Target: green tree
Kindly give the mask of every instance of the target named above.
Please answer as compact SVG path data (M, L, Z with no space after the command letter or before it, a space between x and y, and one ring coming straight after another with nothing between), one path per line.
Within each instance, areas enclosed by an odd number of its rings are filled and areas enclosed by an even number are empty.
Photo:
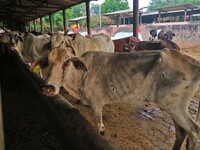
M189 3L193 4L200 5L200 0L151 0L149 3L148 10L151 11L155 9L156 8L160 7L171 6L181 4L185 4Z
M53 21L54 29L58 30L62 30L63 28L63 11L59 11L55 13L54 13L53 17Z
M100 10L99 10L101 6L99 5L101 4L91 3L91 7L90 10L91 14L95 15L99 14Z
M73 14L73 18L74 18L86 15L86 7L85 3L81 3L81 4L73 6L74 7L71 7Z
M101 8L101 12L104 13L115 12L113 11L124 10L129 9L129 5L127 0L104 0L106 1L102 4Z

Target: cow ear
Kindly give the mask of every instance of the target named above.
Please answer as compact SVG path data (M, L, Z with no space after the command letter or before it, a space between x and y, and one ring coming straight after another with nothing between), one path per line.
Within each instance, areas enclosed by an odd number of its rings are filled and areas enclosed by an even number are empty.
M19 40L22 42L23 42L23 37L20 35L18 35Z
M35 67L39 65L41 69L43 69L47 67L48 65L48 57L44 57L42 58L41 58L33 63L32 64L30 68L31 72L32 71L36 68Z
M87 67L83 61L77 57L73 57L72 59L71 57L71 60L73 64L76 69L81 70L87 71L88 70Z
M71 53L76 56L76 53L72 45L72 41L70 40L65 40L65 45L66 47L70 47L71 49Z

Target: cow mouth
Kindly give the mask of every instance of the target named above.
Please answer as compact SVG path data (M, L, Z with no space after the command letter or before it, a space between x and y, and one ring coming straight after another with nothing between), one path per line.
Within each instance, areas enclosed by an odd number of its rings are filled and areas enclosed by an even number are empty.
M10 46L11 50L17 50L15 48L17 47L15 46Z
M53 85L49 85L45 84L41 86L40 89L41 93L42 93L48 96L54 96L55 94L55 87Z

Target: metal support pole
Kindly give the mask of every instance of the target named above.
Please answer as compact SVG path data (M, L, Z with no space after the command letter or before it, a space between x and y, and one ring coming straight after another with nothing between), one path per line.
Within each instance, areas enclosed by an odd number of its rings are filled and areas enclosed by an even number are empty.
M159 24L161 21L161 11L159 11L159 15L158 20Z
M133 36L138 37L138 21L139 23L138 19L139 21L138 16L138 12L139 14L138 8L139 4L138 0L133 0Z
M188 21L187 20L187 8L184 12L184 22Z
M100 28L102 26L102 22L101 11L101 4L99 4L99 16L100 24Z
M119 27L119 16L121 15L117 14L117 20L116 24L117 22L117 27Z
M49 14L49 18L50 26L50 32L53 32L53 28L52 19L52 14Z
M35 20L33 20L34 30L35 31L36 31L36 27Z
M66 19L66 9L63 9L63 22L64 32L68 31L67 30Z
M28 22L29 26L29 33L31 30L31 22Z
M40 17L40 22L41 32L43 33L44 32L43 27L42 17Z
M190 21L193 21L193 8L190 15Z
M90 17L90 0L86 1L86 14L87 18L86 16L87 24L87 29L88 35L91 35L91 30Z

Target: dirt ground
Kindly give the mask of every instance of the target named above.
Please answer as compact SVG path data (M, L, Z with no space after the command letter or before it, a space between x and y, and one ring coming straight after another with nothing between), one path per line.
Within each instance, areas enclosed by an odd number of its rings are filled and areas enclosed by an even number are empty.
M134 107L129 104L111 104L105 106L103 109L103 119L106 130L105 137L113 146L117 150L168 150L172 149L175 139L175 131L173 123L170 116L168 115L153 104L145 104L139 107ZM8 81L2 91L4 100L3 98L5 130L6 150L62 150L62 147L51 129L49 129L49 125L47 121L41 106L34 101L36 97L27 91L28 87L25 88L17 85L21 85L25 81L21 78L17 77L17 75L12 73L10 78L14 77L15 80ZM85 116L94 126L94 118L91 109L79 103L75 99L71 98L65 90L61 89L60 93L78 109L83 116ZM200 97L200 87L194 97L189 110L193 118L196 118L197 110ZM182 52L195 58L200 61L200 48L192 48L188 49L182 49ZM16 93L16 87L25 92L21 94ZM200 139L197 144L197 149L200 149ZM181 150L185 149L184 144Z

